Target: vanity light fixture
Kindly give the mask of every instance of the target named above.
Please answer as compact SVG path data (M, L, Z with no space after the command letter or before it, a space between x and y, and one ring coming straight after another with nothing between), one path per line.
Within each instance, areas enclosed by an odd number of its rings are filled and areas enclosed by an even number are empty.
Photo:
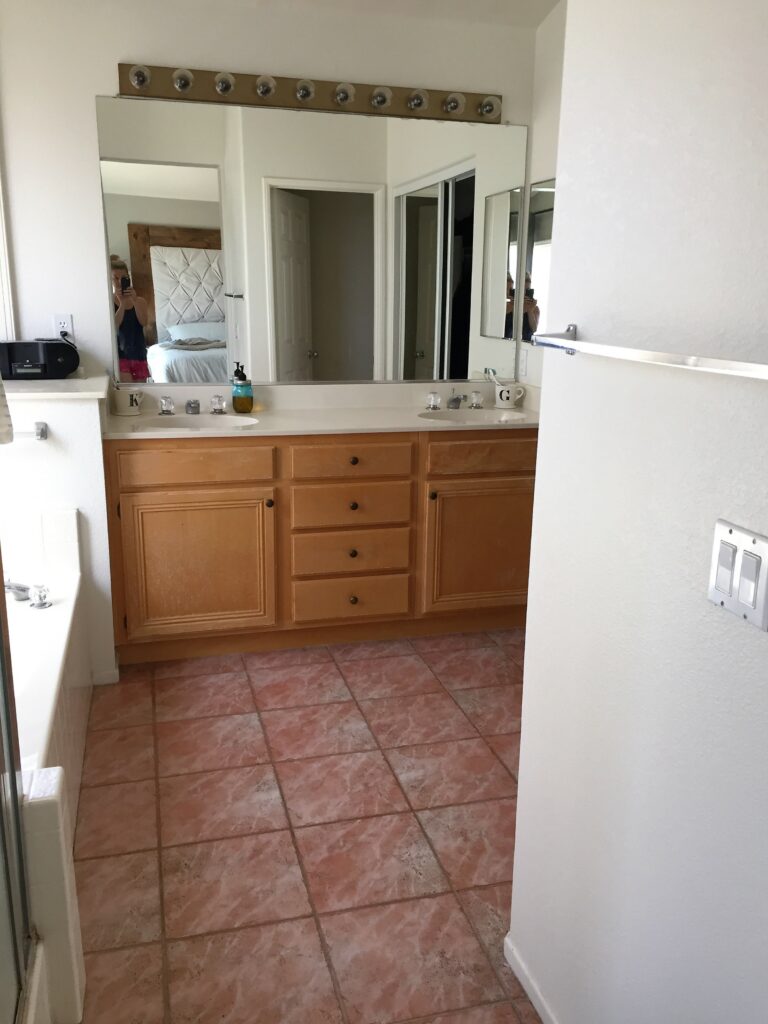
M429 105L429 93L424 90L416 89L411 92L407 100L406 104L409 110L419 112L427 110Z
M362 114L368 112L390 117L428 119L440 121L499 123L503 117L501 95L447 90L415 88L406 85L390 86L338 81L324 81L208 69L150 65L138 63L118 63L119 96L192 102L222 102L245 106L267 105L277 108Z
M355 96L355 90L354 86L348 83L340 83L336 88L334 95L334 99L337 104L341 106L354 102Z
M226 72L217 74L214 80L214 86L217 93L222 96L227 96L234 90L236 81L233 75Z
M385 86L378 86L373 91L370 98L371 106L379 110L385 109L391 105L392 101L392 90Z
M460 93L450 93L445 99L443 103L443 110L447 113L452 115L461 114L464 110L466 106L466 99L464 95Z
M500 116L501 110L501 103L499 98L494 96L486 96L478 106L478 113L485 119L496 119Z
M191 89L194 82L194 76L191 71L184 69L178 69L173 72L173 87L180 93L186 93Z
M277 90L277 86L275 80L272 76L264 75L257 77L255 89L257 95L263 99L269 98L275 94Z
M145 88L150 84L152 77L150 70L145 65L135 65L130 68L129 77L130 83L135 89L140 90Z
M298 80L296 88L296 96L299 101L306 102L312 100L315 94L315 84L310 80Z

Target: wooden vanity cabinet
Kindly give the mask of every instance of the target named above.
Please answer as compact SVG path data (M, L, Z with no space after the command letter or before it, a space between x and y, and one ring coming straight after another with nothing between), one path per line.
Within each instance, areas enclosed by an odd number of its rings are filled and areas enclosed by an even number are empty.
M537 431L498 431L268 437L105 441L114 610L117 642L125 662L229 650L396 636L463 629L485 629L521 623L526 596Z

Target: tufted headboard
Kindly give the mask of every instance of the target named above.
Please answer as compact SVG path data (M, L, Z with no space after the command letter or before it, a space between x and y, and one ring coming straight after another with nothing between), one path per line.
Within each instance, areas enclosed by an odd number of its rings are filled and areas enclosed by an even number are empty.
M150 256L155 306L155 316L158 341L169 340L168 326L183 323L225 321L225 307L222 254L220 250L151 245Z

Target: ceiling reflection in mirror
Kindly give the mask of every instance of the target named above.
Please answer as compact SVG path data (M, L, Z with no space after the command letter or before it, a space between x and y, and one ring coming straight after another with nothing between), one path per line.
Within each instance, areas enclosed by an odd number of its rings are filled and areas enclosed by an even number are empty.
M514 126L449 123L99 97L97 107L106 236L115 320L115 373L121 380L163 383L223 383L231 378L235 360L242 362L253 381L276 382L467 379L487 366L483 336L505 337L485 330L486 278L509 260L510 236L494 235L500 251L492 250L487 233L487 202L524 179L527 129Z

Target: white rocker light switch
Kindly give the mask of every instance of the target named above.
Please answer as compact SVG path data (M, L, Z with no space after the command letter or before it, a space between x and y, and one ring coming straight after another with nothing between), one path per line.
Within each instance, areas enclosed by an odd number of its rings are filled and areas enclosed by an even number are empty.
M765 566L768 561L768 538L719 519L716 524L711 564L708 596L712 602L733 613L764 630L768 630L768 571Z

